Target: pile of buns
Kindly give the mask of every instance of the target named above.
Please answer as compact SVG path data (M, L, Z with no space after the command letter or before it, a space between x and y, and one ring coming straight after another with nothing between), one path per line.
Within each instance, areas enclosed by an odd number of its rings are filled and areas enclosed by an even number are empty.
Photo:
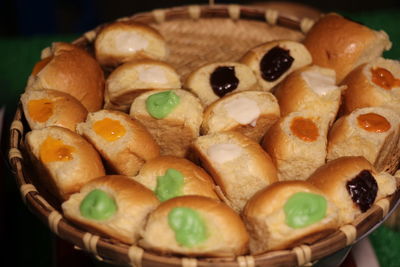
M400 62L383 58L381 54L391 46L388 36L335 14L327 14L315 23L302 42L276 40L253 47L236 62L213 62L194 70L184 79L167 61L169 49L162 35L150 26L131 22L114 22L102 28L93 42L94 55L72 44L56 43L43 51L42 60L34 67L21 100L25 116L31 130L25 137L26 148L38 172L42 186L60 202L64 216L73 223L89 231L162 254L221 257L263 253L267 251L291 248L299 244L308 244L325 237L365 212L377 201L394 193L397 188L397 178L389 173L398 164L400 147Z

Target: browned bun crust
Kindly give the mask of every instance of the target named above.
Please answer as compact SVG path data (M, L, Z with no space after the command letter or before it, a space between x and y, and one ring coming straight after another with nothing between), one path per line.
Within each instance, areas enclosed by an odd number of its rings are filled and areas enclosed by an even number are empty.
M86 122L78 124L77 129L78 133L82 134L99 152L114 172L125 175L131 176L137 174L139 170L146 161L159 156L160 149L155 140L143 125L138 121L132 118L127 114L119 111L105 110L101 110L93 113L89 113ZM109 141L103 138L93 129L93 125L97 122L107 118L117 122L126 130L125 134L118 139L113 141Z
M270 250L277 250L290 248L302 243L308 244L322 238L336 230L338 226L337 210L333 203L325 196L323 192L311 184L305 181L281 181L270 185L256 193L248 202L243 212L243 217L250 235L250 251L257 254ZM309 226L297 229L292 228L286 225L283 212L283 207L289 197L298 192L306 192L318 194L324 196L328 202L327 213L324 219ZM278 224L279 220L282 223Z
M151 213L143 232L143 239L139 241L140 245L147 249L156 251L165 254L183 254L189 256L216 256L220 257L242 255L248 251L248 244L249 238L243 222L238 215L230 208L223 203L216 200L200 196L183 196L171 199L160 204L156 210ZM193 209L198 212L206 226L208 234L208 238L201 244L190 248L179 245L175 238L174 231L169 227L168 220L168 214L174 207L185 207Z
M159 202L152 192L140 184L125 176L119 175L109 175L97 178L84 185L78 193L72 195L67 201L62 204L63 211L66 218L92 232L99 233L108 237L111 237L128 244L133 244L139 239L139 233L144 226L148 214L157 207ZM87 194L95 189L99 189L104 191L110 195L115 201L117 205L117 213L110 218L104 221L97 221L83 217L80 212L80 204Z
M150 160L145 163L140 170L139 174L133 178L151 190L155 190L157 183L157 176L163 176L168 169L172 168L178 170L184 176L185 182L183 192L184 195L200 195L216 199L219 199L214 190L215 185L212 179L205 170L187 159L173 156L161 156Z
M91 144L86 141L82 136L68 129L56 126L51 126L45 128L31 131L26 134L26 147L34 165L38 170L41 183L50 193L63 200L68 199L71 194L79 191L81 187L89 181L105 174L104 168L100 157L98 153ZM65 145L73 147L74 150L71 154L73 159L66 161L43 162L41 158L40 151L42 144L48 137L62 141Z
M53 89L67 93L73 96L85 106L89 112L98 110L103 106L104 90L104 74L98 62L84 50L72 44L59 42L56 42L48 49L43 52L44 59L48 58L50 60L43 68L35 69L29 78L26 90L30 90Z
M60 126L76 132L76 125L85 120L88 112L84 106L75 98L69 94L54 90L45 89L43 90L30 90L21 95L21 101L25 117L31 129L39 129L50 126ZM51 105L51 115L44 121L39 121L36 119L39 114L31 114L37 112L33 109L30 109L30 101L34 100L38 101L45 100Z
M313 59L313 63L322 67L331 68L335 70L337 75L337 81L340 82L353 69L361 64L380 56L384 50L388 50L391 46L391 44L386 33L382 31L378 32L372 30L367 27L347 19L337 14L331 13L320 18L314 25L307 34L304 43L311 54Z

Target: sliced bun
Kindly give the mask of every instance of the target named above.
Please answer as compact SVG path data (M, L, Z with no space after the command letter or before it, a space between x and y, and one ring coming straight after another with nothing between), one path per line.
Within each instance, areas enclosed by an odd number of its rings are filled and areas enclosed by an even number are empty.
M55 90L46 89L42 90L30 90L21 95L21 101L25 117L31 129L39 129L51 126L58 126L66 128L72 131L76 131L76 125L85 120L88 112L84 106L75 98L68 94Z
M142 235L143 239L139 241L139 244L146 249L156 251L163 254L182 254L188 256L208 256L229 257L245 254L248 250L248 244L249 238L244 224L238 215L231 209L223 203L216 200L200 196L183 196L174 198L164 202L154 211L150 215ZM204 235L199 235L189 244L185 243L185 239L187 240L200 233ZM188 217L185 221L185 215Z
M232 130L240 132L245 135L258 142L259 142L271 125L277 121L280 116L280 109L277 101L274 95L268 92L256 91L245 91L241 92L233 93L222 98L206 108L201 129L201 134L206 134L224 131L228 131Z
M277 87L274 93L278 100L281 111L281 115L285 116L292 112L303 111L308 111L317 113L327 118L329 125L332 124L338 112L341 100L341 92L344 90L345 86L336 86L336 76L334 70L320 67L315 65L304 67L288 75Z
M105 110L101 110L97 112L89 114L85 122L78 124L77 131L87 139L100 153L113 172L129 176L136 175L144 163L149 160L158 156L160 151L159 147L154 139L151 135L141 123L133 119L127 114L117 111Z
M134 244L138 240L140 231L143 229L148 214L158 206L159 202L152 192L140 184L125 176L119 175L108 175L92 180L81 188L80 192L73 194L67 201L62 204L62 209L66 218L91 232L99 233L106 236L128 244ZM100 217L94 217L90 211L88 213L83 209L86 201L91 201L89 194L95 191L100 191L107 195L106 200L99 198L94 198L92 205L92 209L100 210ZM105 208L104 202L108 200L107 197L111 199L115 206L115 211L111 212Z
M71 194L78 192L83 185L95 178L105 175L104 168L100 157L98 153L91 144L78 134L68 129L56 126L52 126L45 128L31 131L26 134L26 147L34 165L37 169L39 174L38 176L42 185L54 196L61 200L67 200Z
M323 118L319 117L315 112L309 112L295 112L291 113L287 116L282 118L271 127L262 140L262 146L268 153L271 157L278 171L278 176L280 181L289 180L305 180L317 168L325 163L326 154L327 134L326 124Z
M288 249L301 244L310 244L322 238L335 231L338 227L338 215L336 206L333 203L322 191L305 181L285 181L275 183L260 191L250 199L245 208L243 213L243 217L250 236L250 249L252 254L257 254L272 250ZM300 201L305 201L296 206L289 206L295 200ZM301 217L302 221L295 224L296 220L296 216ZM318 217L313 221L312 216ZM308 223L305 219L311 219ZM298 212L293 212L294 208Z
M388 171L394 167L396 171L399 160L399 144L400 118L398 114L391 109L380 107L368 107L355 110L346 116L340 118L333 126L330 131L328 141L327 159L330 160L344 156L363 156L373 164L377 171Z
M115 69L106 80L106 87L105 108L110 109L115 109L123 111L128 111L134 99L142 93L154 89L172 89L181 88L180 76L178 74L172 66L164 62L155 60L145 59L143 60L133 61L124 64Z
M390 49L391 43L386 33L382 31L375 31L367 27L347 19L337 14L331 13L320 18L312 27L305 37L304 44L312 55L313 63L322 67L334 69L337 75L336 77L338 82L342 81L350 71L362 64L370 61L382 55L383 52Z
M138 175L132 178L153 191L158 191L157 189L162 190L160 178L166 178L170 180L173 178L166 176L168 170L172 169L180 173L182 178L183 183L179 193L172 197L184 195L199 195L216 199L219 199L215 191L214 192L215 185L211 177L207 173L206 171L192 162L186 159L172 156L161 156L146 162L142 167ZM163 201L160 197L165 198L161 193L159 199Z
M207 106L227 94L240 91L257 89L257 80L252 70L247 65L236 62L218 62L205 65L192 72L187 78L183 86L189 90L197 96L198 96L204 106Z
M240 60L240 62L249 66L256 75L260 88L265 91L270 91L273 87L284 79L288 74L297 69L312 63L311 55L302 43L294 41L284 40L280 40L276 41L271 41L260 45L248 51Z
M350 73L342 83L347 86L344 96L343 111L348 114L358 108L374 106L387 106L396 110L396 112L400 113L400 62L393 60L381 58L377 58L377 59L368 63L361 65ZM380 75L382 78L379 79Z
M103 28L97 36L94 44L96 57L101 65L114 67L122 63L143 58L149 58L159 60L165 59L168 53L167 45L164 39L157 30L145 24L134 22L123 22L121 21L112 23Z
M371 164L363 157L348 156L350 157L343 157L332 160L319 168L311 175L307 181L313 184L326 194L335 204L338 208L340 225L350 223L360 214L368 210L374 203L383 198L394 193L396 189L396 179L386 172L377 173ZM350 193L350 187L353 188L352 193ZM354 195L354 202L350 194Z
M100 66L96 60L84 50L72 44L59 42L55 42L51 47L44 50L42 54L42 60L36 64L29 78L26 90L33 90L52 89L70 94L83 104L89 112L97 111L103 106L104 92L104 75Z
M259 144L249 138L238 132L229 131L200 136L193 144L193 149L195 156L212 176L216 183L221 189L229 203L226 203L237 211L241 211L249 198L257 191L272 183L277 181L277 174L276 169L267 153L263 150Z
M140 121L149 131L153 136L161 148L161 155L171 155L181 157L186 156L188 148L194 139L198 137L199 131L203 116L203 108L198 98L197 98L189 92L181 89L175 89L173 90L154 90L142 94L133 101L130 111L130 116ZM164 92L176 96L178 96L176 104L172 110L162 118L157 118L150 114L147 108L148 99L154 95ZM167 103L163 102L162 107Z

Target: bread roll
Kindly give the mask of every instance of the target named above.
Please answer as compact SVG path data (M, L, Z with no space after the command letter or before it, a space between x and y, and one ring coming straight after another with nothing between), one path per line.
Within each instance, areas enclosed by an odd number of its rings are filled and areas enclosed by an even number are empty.
M39 129L51 126L59 126L75 131L77 123L83 122L86 118L88 112L84 106L75 98L68 94L58 91L47 89L42 90L30 90L21 95L21 101L25 117L31 129Z
M132 178L142 184L154 192L160 201L164 201L177 196L186 195L199 195L216 199L219 199L214 190L215 186L211 177L200 167L186 159L172 156L160 156L146 162L142 167L138 175Z
M262 146L268 153L271 157L278 171L278 176L280 181L291 180L305 180L317 168L325 163L326 156L327 132L325 125L327 125L321 117L314 112L309 112L295 112L291 113L285 117L283 117L274 124L265 135L262 141Z
M86 122L78 124L77 132L84 136L100 153L113 172L129 176L136 175L143 164L147 161L158 156L160 150L155 140L142 124L132 118L127 114L118 111L104 110L88 114Z
M268 154L263 150L259 144L239 132L228 131L201 136L193 142L193 150L196 156L204 167L212 176L217 185L219 185L227 200L229 205L236 211L241 211L249 198L257 191L272 183L277 181L277 171Z
M382 52L391 48L391 43L387 34L383 31L375 31L367 27L347 19L337 14L331 13L322 17L317 21L306 35L304 43L312 56L313 63L322 67L335 69L337 82L341 82L350 71L362 64L381 56Z
M103 28L97 36L94 42L96 58L102 66L107 66L114 67L122 63L143 58L149 58L159 60L165 59L168 53L167 45L164 39L158 31L148 25L130 21L131 22L121 21L119 22L114 22Z
M55 42L50 48L45 49L42 53L42 60L37 63L34 67L27 84L26 91L31 90L53 89L67 93L73 96L84 105L89 112L97 111L102 107L104 95L104 75L100 66L96 60L84 50L72 44L59 42Z
M61 200L66 200L72 194L79 191L82 186L94 178L105 175L104 168L100 157L97 151L84 138L68 129L56 126L52 126L41 129L33 130L27 133L25 139L26 143L26 147L33 164L39 173L38 178L41 179L40 184L44 186L51 194Z
M250 199L245 208L243 213L243 217L250 236L250 249L252 254L257 254L272 250L286 249L291 248L300 244L309 244L328 235L338 228L338 215L336 206L333 203L324 193L306 181L281 181L273 184L260 191Z
M204 106L208 106L215 101L229 93L247 90L253 90L257 89L257 80L252 70L246 65L236 62L218 62L207 64L190 73L185 82L184 87L186 88L199 97Z
M260 45L248 51L239 61L249 66L256 75L260 88L265 91L270 91L273 87L284 79L288 74L297 69L307 65L311 64L312 60L310 54L303 44L299 42L286 40L279 40L275 41L271 41Z
M332 124L338 112L341 100L341 92L345 89L345 85L340 87L336 85L336 75L334 70L320 67L315 65L304 67L288 75L277 87L274 93L278 101L281 111L281 115L285 116L292 112L303 111L308 111L317 113L322 116L326 117L329 125Z
M171 155L181 157L186 155L189 146L194 139L198 137L203 115L203 109L199 99L187 91L178 89L172 90L155 90L144 93L137 97L132 104L130 111L130 116L140 121L150 132L156 140L161 149L161 155Z
M142 93L154 89L173 89L181 87L180 77L172 66L164 62L155 60L145 59L126 63L115 69L106 80L106 87L105 108L110 109L115 109L123 111L128 111L134 99Z
M326 194L335 204L338 208L340 225L351 223L357 215L367 211L370 207L379 200L395 192L396 188L396 179L386 172L377 173L371 164L363 157L350 156L348 157L343 157L332 160L319 168L306 180L313 184Z
M368 107L355 110L352 113L337 120L330 131L328 141L327 159L330 160L344 156L363 156L374 165L377 171L384 171L394 166L396 169L399 161L399 136L400 118L398 114L391 109L380 107Z
M206 134L224 131L232 130L240 132L254 140L259 142L271 125L277 121L280 116L280 109L277 101L274 95L268 92L256 91L245 91L241 92L233 93L222 98L212 104L205 109L203 121L201 128L201 133Z
M62 204L62 209L66 218L91 232L99 233L106 236L128 244L135 244L139 237L139 233L143 228L148 214L156 208L159 202L152 192L140 184L125 176L119 175L108 175L92 180L81 188L80 192L73 194L67 201Z
M200 196L183 196L174 198L164 202L154 211L150 215L143 232L143 239L139 241L139 244L146 249L156 251L163 254L182 254L186 256L230 257L245 254L248 250L248 244L249 238L244 225L238 214L223 203L216 200Z
M362 65L357 68L350 73L342 83L347 86L344 96L343 111L348 114L358 108L374 106L387 106L396 110L396 112L400 113L400 61L381 58Z

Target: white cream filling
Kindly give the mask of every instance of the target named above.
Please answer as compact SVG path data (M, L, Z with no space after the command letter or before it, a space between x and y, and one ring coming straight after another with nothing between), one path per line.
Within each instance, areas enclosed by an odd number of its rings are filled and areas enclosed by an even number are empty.
M148 46L148 40L143 37L139 34L134 32L120 32L120 33L116 35L114 41L115 47L119 52L123 53L130 52L134 52L146 49Z
M235 144L228 144L224 143L226 144L215 144L209 147L207 151L207 155L210 157L211 161L215 162L219 164L224 164L224 163L235 159L239 157L242 153L242 148L239 146Z
M311 71L306 71L300 74L310 88L317 94L321 96L323 96L333 91L338 89L338 86L335 85L335 77L331 76L325 75L317 71L309 70Z
M139 67L138 68L138 72L139 80L146 83L154 83L165 84L168 82L165 71L161 67L157 66L141 66Z
M239 97L241 98L236 98L224 104L224 107L229 117L230 117L239 123L243 125L249 124L254 127L261 112L259 107L256 101L250 99L245 97Z

